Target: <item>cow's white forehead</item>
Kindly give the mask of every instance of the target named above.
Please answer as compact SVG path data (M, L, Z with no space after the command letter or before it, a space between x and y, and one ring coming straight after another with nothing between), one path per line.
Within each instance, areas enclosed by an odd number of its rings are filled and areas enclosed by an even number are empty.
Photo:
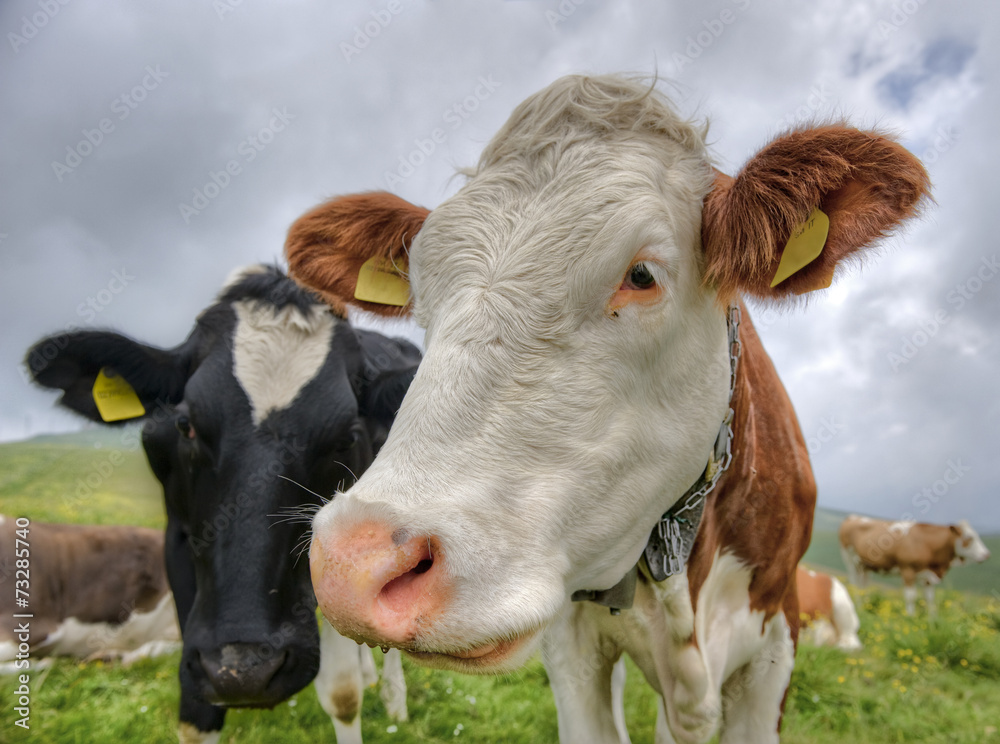
M264 303L249 301L236 301L232 305L237 318L233 339L233 361L234 375L246 393L251 406L253 422L256 426L273 411L289 406L304 386L317 375L329 352L335 318L324 306L316 305L305 315L292 305L278 310Z
M418 323L428 329L442 304L470 312L477 305L481 310L474 321L479 324L520 318L530 323L529 335L558 336L572 329L581 314L601 312L638 250L649 247L670 270L697 270L697 255L690 250L699 239L700 205L710 181L707 161L681 157L669 167L646 149L630 146L618 152L606 143L597 143L570 157L574 166L557 169L548 183L531 184L532 177L518 175L524 163L506 163L479 175L458 194L432 212L411 250L411 272L416 300L415 313ZM667 182L674 179L687 181L684 188L672 189ZM472 317L461 322L472 325Z

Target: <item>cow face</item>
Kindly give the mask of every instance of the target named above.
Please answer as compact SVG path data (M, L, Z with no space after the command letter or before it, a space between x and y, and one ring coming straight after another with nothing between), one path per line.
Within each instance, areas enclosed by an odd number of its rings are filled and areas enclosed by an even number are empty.
M991 554L976 531L972 527L967 520L962 520L956 525L951 525L950 529L955 536L954 544L955 548L956 562L961 563L973 562L981 563L988 559Z
M193 332L181 347L168 351L153 349L113 333L82 332L41 342L35 349L60 348L54 360L44 360L30 351L28 360L39 383L66 390L61 403L99 421L89 390L100 367L111 367L130 383L148 412L141 439L152 469L163 486L168 519L166 561L181 620L184 648L180 673L182 688L213 704L227 706L271 706L299 690L315 676L319 665L318 633L307 561L301 555L308 512L365 470L384 438L419 356L412 346L353 329L275 269L256 267L237 276L199 319Z
M566 78L523 103L485 151L468 185L429 215L388 195L351 196L320 207L292 227L286 247L292 271L335 303L349 301L359 263L373 256L402 261L404 241L423 222L408 254L415 318L427 329L427 352L383 452L359 482L316 515L311 553L314 583L321 607L336 628L360 640L398 645L428 663L472 671L514 667L531 652L533 640L577 589L607 589L635 564L657 519L702 473L727 406L730 371L724 308L743 291L774 299L827 284L837 263L912 212L926 185L926 175L912 156L882 136L835 127L796 132L770 145L733 180L711 170L701 131L685 122L649 87L615 78ZM818 205L830 216L830 233L821 256L775 288L769 287L791 232ZM360 224L350 243L332 237Z

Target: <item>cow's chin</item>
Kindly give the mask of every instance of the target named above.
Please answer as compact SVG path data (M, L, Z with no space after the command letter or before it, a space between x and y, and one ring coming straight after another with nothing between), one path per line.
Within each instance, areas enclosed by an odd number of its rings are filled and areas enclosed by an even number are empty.
M463 650L444 653L425 650L404 649L408 656L423 666L469 674L500 674L515 671L524 665L537 648L542 634L538 631L533 631L511 639L488 643Z

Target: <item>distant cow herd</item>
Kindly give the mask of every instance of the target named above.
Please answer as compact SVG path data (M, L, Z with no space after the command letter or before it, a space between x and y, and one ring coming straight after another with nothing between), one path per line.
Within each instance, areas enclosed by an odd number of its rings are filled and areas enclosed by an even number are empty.
M776 742L797 643L802 639L851 651L860 648L858 613L838 578L798 566L811 537L816 485L794 410L752 325L743 297L779 304L829 285L839 262L868 247L916 213L929 187L918 160L885 134L836 125L799 129L772 140L734 178L712 168L702 130L688 123L650 86L627 78L570 76L526 100L487 147L464 188L432 212L382 192L341 197L311 210L290 228L286 249L291 278L275 267L253 266L236 272L179 346L162 350L110 331L80 331L41 339L27 354L34 381L62 392L59 404L99 424L142 419L142 447L165 496L166 533L140 528L33 524L34 572L32 654L132 659L181 647L179 737L185 743L218 741L228 707L272 707L312 682L341 742L361 742L360 699L375 670L367 644L387 648L381 692L390 716L407 720L400 650L422 664L475 674L514 670L539 650L550 678L562 742L627 742L621 710L621 657L628 653L659 697L656 741ZM986 560L990 553L968 522L942 526L850 516L838 535L850 582L863 586L869 572L899 572L911 615L919 584L933 613L933 589L952 565ZM426 330L426 351L348 323L349 305L386 316L409 314ZM0 661L15 661L20 643L7 591L0 599ZM14 553L14 518L0 516L0 559Z

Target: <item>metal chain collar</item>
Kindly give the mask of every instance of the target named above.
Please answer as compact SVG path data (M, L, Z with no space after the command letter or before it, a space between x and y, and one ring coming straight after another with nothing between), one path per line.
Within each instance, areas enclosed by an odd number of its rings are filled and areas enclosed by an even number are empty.
M720 427L711 456L703 474L671 508L663 514L652 531L639 564L631 569L619 583L607 590L584 590L573 593L572 601L591 601L611 608L612 615L632 606L638 566L645 563L644 570L656 581L661 581L684 570L696 537L704 509L706 496L712 491L732 460L732 425L734 414L731 405L736 383L737 368L742 349L739 332L741 313L739 306L735 304L728 307L727 318L729 359L730 363L729 408Z

